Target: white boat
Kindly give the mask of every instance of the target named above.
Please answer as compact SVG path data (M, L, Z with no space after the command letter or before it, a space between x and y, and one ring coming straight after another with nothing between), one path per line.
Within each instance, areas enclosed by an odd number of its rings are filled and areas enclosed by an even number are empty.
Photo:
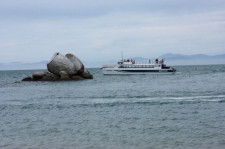
M174 74L176 71L176 69L169 67L167 67L164 63L164 59L163 59L160 61L159 62L157 58L154 63L151 63L149 59L149 63L142 63L140 64L135 62L135 60L129 59L127 60L122 60L117 63L117 65L113 66L109 66L105 65L102 67L102 71L104 75L113 75L120 74L118 75L129 74Z

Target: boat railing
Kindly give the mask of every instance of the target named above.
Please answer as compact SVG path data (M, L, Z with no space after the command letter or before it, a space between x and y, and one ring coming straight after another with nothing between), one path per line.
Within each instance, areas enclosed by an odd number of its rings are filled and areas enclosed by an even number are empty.
M144 60L141 60L130 59L120 60L122 61L118 62L119 65L119 63L124 64L152 64L150 65L164 64L164 58L160 60L158 59L157 59L154 61L153 61L150 59L146 60L148 59Z

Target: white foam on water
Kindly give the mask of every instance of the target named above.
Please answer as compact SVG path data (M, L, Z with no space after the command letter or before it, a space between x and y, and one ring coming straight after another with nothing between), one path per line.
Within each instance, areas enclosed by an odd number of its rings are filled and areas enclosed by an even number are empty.
M90 98L91 103L104 104L109 103L128 103L145 102L172 102L191 101L208 102L217 102L223 100L225 100L225 95L218 95L214 96L212 95L210 96L200 96L182 97L153 97L135 98L108 98L110 99L103 98L99 98L92 100Z

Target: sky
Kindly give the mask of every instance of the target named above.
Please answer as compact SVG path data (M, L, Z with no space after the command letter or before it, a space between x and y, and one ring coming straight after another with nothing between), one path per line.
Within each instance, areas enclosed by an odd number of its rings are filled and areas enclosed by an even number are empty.
M166 53L172 53L189 55L198 54L216 55L225 54L225 0L6 0L0 0L0 63L17 62L36 62L46 60L50 60L55 52L59 52L63 54L72 53L84 61L100 61L120 59L122 50L124 57L144 57L148 58L157 57Z

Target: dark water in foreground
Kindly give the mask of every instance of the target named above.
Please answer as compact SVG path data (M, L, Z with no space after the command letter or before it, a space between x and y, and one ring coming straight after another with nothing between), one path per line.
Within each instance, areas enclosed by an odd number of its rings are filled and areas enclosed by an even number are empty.
M128 148L225 148L225 65L215 65L213 66L184 66L176 67L179 73L172 75L139 75L117 76L103 76L99 69L89 69L94 76L93 80L78 81L72 82L65 81L59 82L25 82L15 83L23 78L30 75L35 71L0 71L0 148L113 148Z

